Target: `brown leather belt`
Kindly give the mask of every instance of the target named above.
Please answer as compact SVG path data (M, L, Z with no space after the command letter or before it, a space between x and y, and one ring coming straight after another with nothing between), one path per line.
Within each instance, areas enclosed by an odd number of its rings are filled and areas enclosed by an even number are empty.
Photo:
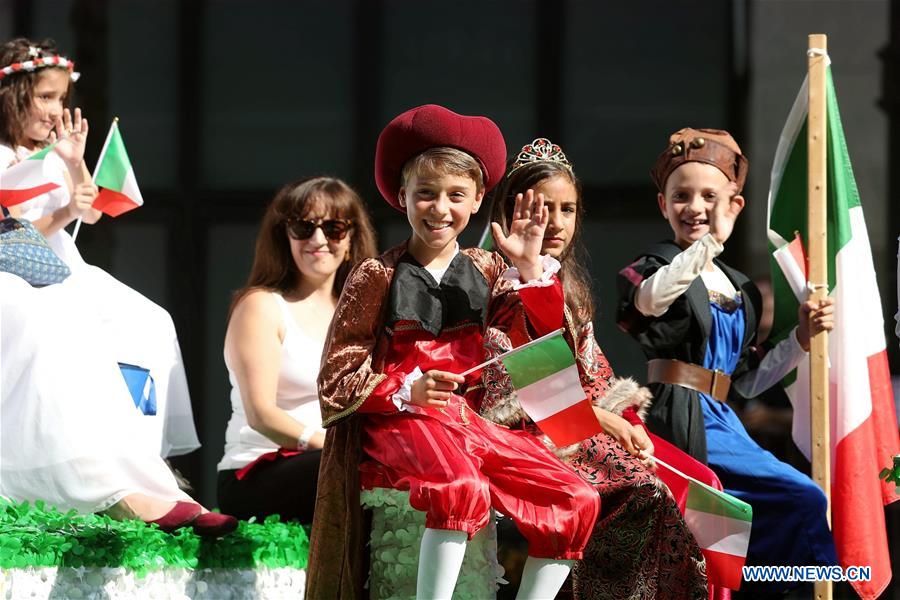
M648 362L648 383L664 383L678 385L704 393L721 402L726 401L731 382L730 376L721 371L713 371L694 364L672 359L653 359Z

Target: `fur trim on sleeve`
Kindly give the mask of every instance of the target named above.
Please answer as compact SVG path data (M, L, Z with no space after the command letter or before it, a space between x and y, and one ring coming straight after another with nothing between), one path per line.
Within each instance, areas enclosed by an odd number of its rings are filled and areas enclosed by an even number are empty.
M593 401L594 405L618 415L622 414L629 407L633 406L640 418L644 419L652 401L652 393L630 377L616 377L611 380L609 389L605 395Z
M488 420L501 425L508 426L516 425L524 421L528 421L529 418L517 400L517 395L514 391L506 395L500 400L481 413L481 416Z

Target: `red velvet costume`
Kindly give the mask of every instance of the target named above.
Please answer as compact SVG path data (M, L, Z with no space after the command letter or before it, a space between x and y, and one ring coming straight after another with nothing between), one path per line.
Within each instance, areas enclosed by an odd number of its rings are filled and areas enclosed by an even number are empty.
M580 558L600 508L596 492L527 432L509 430L480 418L465 399L480 397L480 372L473 372L447 408L399 411L392 398L414 367L462 372L484 360L483 333L488 326L506 332L517 344L529 340L529 323L536 334L547 333L563 324L563 299L559 281L548 287L514 290L511 282L501 277L506 267L499 255L475 249L463 250L453 260L439 285L410 257L404 245L362 263L348 278L332 323L319 381L324 425L329 431L323 455L311 551L308 598L359 595L358 579L364 576L353 545L362 543L358 515L341 516L340 509L359 512L359 486L387 486L410 491L410 505L427 513L428 527L462 530L471 535L486 524L491 506L512 517L530 543L529 554L546 558Z
M483 335L488 327L502 332L517 345L530 340L530 333L546 333L563 325L562 288L555 276L551 286L518 290L502 276L507 267L498 254L476 249L462 250L453 258L439 282L407 252L406 243L378 257L361 262L348 277L332 321L318 382L326 441L322 453L306 590L307 598L362 598L366 576L366 539L359 501L360 485L409 489L411 506L427 513L427 527L466 531L470 535L486 525L491 505L513 518L530 544L529 553L538 558L580 558L599 511L599 496L529 433L512 431L481 419L468 403L481 395L480 372L473 372L445 408L398 407L392 399L415 368L463 372L484 361ZM385 200L398 210L403 167L412 157L431 148L453 148L471 155L482 169L484 191L489 191L504 173L506 150L501 132L489 118L460 115L436 105L424 105L399 114L381 133L376 147L375 180Z

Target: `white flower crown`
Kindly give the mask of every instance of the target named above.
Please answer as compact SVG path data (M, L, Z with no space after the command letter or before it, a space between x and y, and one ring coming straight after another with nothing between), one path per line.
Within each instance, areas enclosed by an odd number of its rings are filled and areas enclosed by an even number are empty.
M21 72L32 72L38 69L48 67L56 67L66 69L70 74L72 81L77 81L80 76L79 72L74 71L75 63L69 59L62 56L56 55L45 57L38 56L40 50L34 47L29 47L29 54L36 57L30 60L14 63L0 69L0 86L7 76Z

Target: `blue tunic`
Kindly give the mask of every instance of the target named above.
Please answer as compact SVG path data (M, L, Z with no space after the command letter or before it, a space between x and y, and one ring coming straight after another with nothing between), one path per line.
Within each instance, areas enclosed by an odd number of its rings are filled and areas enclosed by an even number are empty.
M726 403L720 402L705 394L700 394L700 398L706 431L708 464L718 476L727 492L749 503L753 509L753 522L746 565L838 565L832 536L825 519L826 501L824 493L811 479L777 458L753 441L736 415ZM741 303L730 310L711 300L712 325L704 365L708 369L733 373L740 357L746 317ZM797 585L785 582L754 583L745 582L741 589L769 593L784 590Z

